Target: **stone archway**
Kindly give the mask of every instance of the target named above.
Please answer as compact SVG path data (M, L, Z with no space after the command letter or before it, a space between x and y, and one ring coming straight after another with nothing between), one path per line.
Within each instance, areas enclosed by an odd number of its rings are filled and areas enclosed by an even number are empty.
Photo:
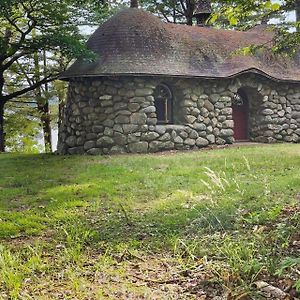
M257 88L248 86L241 86L237 91L232 101L232 106L234 126L234 137L236 141L241 141L254 140L261 135L264 119L262 114L263 106L263 95L259 92Z
M249 101L248 96L244 89L242 88L241 87L235 95L232 101L232 116L234 124L234 139L237 141L245 141L249 139Z

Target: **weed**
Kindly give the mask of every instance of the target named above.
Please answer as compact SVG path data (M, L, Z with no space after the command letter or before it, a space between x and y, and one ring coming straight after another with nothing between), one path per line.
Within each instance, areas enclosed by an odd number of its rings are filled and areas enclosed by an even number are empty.
M220 174L207 167L205 167L206 171L204 172L207 176L209 179L209 181L201 180L202 183L210 190L213 195L217 194L224 193L231 189L234 189L239 195L243 196L244 192L241 188L241 187L237 179L231 176L228 176L226 172L224 171L223 170Z
M263 262L260 261L257 257L258 245L253 242L249 241L241 240L235 241L228 237L223 241L222 245L219 249L220 253L225 256L226 260L230 267L235 277L244 280L250 280L251 283L256 279L258 275L264 268Z
M278 275L292 274L294 272L294 270L298 277L299 273L300 265L300 258L298 257L288 257L282 261L279 268L276 273ZM298 278L295 280L294 286L299 293L300 291L300 279Z
M81 261L83 253L87 245L89 245L94 239L96 235L96 232L92 230L87 228L84 224L80 223L76 220L72 220L72 222L68 223L64 226L63 230L65 237L65 249L64 247L65 258L70 262L78 265Z
M178 239L175 241L173 253L177 260L179 260L182 265L183 261L186 265L194 264L197 258L196 253L198 246L198 242L196 241L183 241L182 239Z
M1 280L7 290L9 294L12 299L17 299L19 294L19 291L25 278L25 274L24 273L20 271L20 260L19 256L17 256L13 255L10 251L1 246L0 249L0 268Z
M18 299L19 293L24 281L27 277L42 271L44 266L41 257L41 253L39 248L35 248L29 247L24 249L23 253L13 253L5 247L0 245L0 282L2 281L12 300L13 299Z
M189 285L193 285L193 293L203 289L209 298L223 297L224 289L235 299L246 297L258 298L251 287L253 281L271 277L276 281L281 277L291 278L295 287L299 290L298 266L293 263L280 265L288 257L296 258L298 248L297 240L299 228L299 172L300 166L299 145L283 145L258 147L229 148L212 151L202 151L168 154L103 157L34 155L0 155L0 166L5 170L0 177L0 238L3 245L0 252L0 299L18 299L24 297L32 299L45 299L45 292L49 298L90 299L126 299L147 297L153 299L194 299L199 295L189 293ZM182 269L198 272L200 280L208 280L207 286L199 286L197 277L190 276L177 285L160 285L144 281L138 278L158 279L163 269L167 279L174 279ZM165 258L166 265L153 263L153 257ZM37 240L44 241L43 248L34 246ZM202 279L203 273L208 272L208 278ZM281 269L282 275L276 273Z

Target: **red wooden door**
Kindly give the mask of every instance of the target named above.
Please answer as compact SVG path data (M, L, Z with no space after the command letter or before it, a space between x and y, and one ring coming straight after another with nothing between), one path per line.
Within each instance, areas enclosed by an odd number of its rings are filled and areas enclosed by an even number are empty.
M242 100L237 103L232 105L233 112L234 130L234 137L236 141L246 140L249 138L248 133L248 127L249 119L248 121L249 115L248 102L245 100L240 99Z

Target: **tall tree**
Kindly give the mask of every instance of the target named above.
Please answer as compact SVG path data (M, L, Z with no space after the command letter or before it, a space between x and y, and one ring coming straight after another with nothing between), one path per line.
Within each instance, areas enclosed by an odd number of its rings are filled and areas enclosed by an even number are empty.
M295 5L296 16L297 28L298 33L300 30L300 23L299 25L300 21L300 0L296 0Z
M147 10L156 13L166 21L176 23L185 23L189 25L193 25L193 17L195 5L198 0L164 0L166 1L160 0L141 0L141 5Z
M18 152L39 152L43 151L43 146L40 142L41 138L40 137L41 127L40 129L39 117L36 108L29 104L17 103L9 103L6 105L5 118L6 130L7 134L6 145L9 151Z
M4 117L4 108L6 103L22 95L39 88L56 79L61 70L61 66L53 66L39 74L34 72L26 74L27 78L18 86L19 88L12 91L8 86L10 78L4 74L11 71L16 64L22 65L39 63L40 53L48 53L61 54L65 59L66 64L74 58L83 57L87 59L93 59L93 54L84 47L84 37L80 34L78 26L81 24L91 24L97 15L98 19L107 13L106 6L97 0L59 0L55 1L51 0L1 0L0 7L0 152L5 151Z
M131 8L137 8L138 6L138 0L131 0L130 5Z
M58 65L61 65L63 70L64 66L64 63L59 64L62 60L53 56L51 52L42 51L39 53L35 53L25 61L21 63L17 62L7 73L9 78L10 86L7 92L12 93L22 86L32 87L37 82L39 82L43 76L46 77L47 73L57 73ZM10 100L9 102L13 102L17 104L26 103L26 97L37 108L40 121L43 134L44 146L46 152L52 152L51 126L51 122L49 106L49 101L54 97L53 86L52 82L48 82L41 85L31 91L27 92L25 96Z
M278 21L273 25L276 29L276 33L273 46L273 51L278 52L284 52L290 55L295 54L298 50L300 43L299 21L297 22L299 15L299 0L284 0L279 3L271 0L259 0L255 1L241 0L218 0L219 3L223 4L221 10L215 14L215 19L227 18L229 22L233 27L244 28L248 28L263 23L268 23L271 19L275 19ZM296 11L297 19L293 20L286 18L286 14L291 11ZM292 30L296 28L298 30Z

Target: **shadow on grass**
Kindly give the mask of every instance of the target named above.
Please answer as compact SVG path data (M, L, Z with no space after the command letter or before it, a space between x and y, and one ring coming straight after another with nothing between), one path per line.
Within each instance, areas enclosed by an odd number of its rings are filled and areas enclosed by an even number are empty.
M0 191L4 192L0 199L1 212L0 233L2 238L40 234L49 229L57 231L59 237L64 235L62 228L78 228L83 227L94 232L95 245L99 242L115 245L124 243L146 248L161 248L173 246L174 240L217 231L234 230L239 224L242 210L256 213L258 222L262 222L274 214L272 207L281 207L290 195L294 195L299 189L299 173L300 159L296 151L289 155L288 146L275 146L261 149L232 149L208 152L179 153L175 155L156 155L101 157L38 155L8 155L0 156L1 167L5 171L0 179ZM230 183L224 190L220 189L205 172L208 165L223 180L223 184ZM212 187L212 191L204 184L203 179ZM239 191L233 179L239 184Z

